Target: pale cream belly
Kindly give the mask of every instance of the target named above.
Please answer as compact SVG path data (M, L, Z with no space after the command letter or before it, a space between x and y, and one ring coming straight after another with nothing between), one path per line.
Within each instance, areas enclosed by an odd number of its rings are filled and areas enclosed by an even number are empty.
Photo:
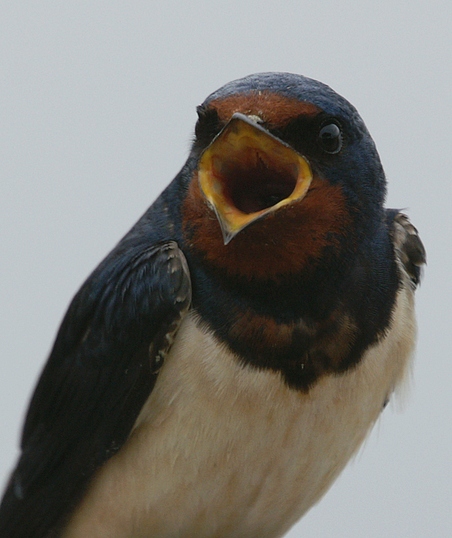
M281 536L322 496L359 446L379 415L384 401L403 377L414 337L414 325L410 293L402 291L391 331L379 345L369 350L359 366L342 376L324 377L307 395L289 389L276 373L241 367L227 350L218 346L211 336L196 326L193 316L188 316L181 327L174 345L159 375L156 386L137 420L134 431L126 444L97 474L85 498L74 514L64 534L64 538L225 538L268 538Z

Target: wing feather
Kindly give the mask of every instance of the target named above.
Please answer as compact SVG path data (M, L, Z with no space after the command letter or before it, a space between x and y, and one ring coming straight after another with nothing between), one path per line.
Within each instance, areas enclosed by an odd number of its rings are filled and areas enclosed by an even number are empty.
M143 405L152 390L161 363L191 299L191 288L189 272L184 255L175 242L169 241L150 246L121 244L94 272L74 298L63 321L51 353L31 401L22 436L20 460L12 475L0 509L0 537L17 538L36 538L58 535L57 528L71 512L87 486L95 470L120 449L126 440Z
M426 252L417 230L411 222L406 214L394 209L388 209L386 212L387 221L390 227L389 229L395 251L401 265L408 276L414 288L420 284L422 273L422 269L426 262Z

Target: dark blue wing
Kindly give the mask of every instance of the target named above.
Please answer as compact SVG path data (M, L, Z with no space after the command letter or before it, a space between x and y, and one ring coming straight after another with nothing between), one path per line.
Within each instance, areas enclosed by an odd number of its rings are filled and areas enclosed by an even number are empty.
M190 302L191 292L190 277L184 256L175 242L165 242L148 247L129 245L115 250L95 271L74 298L63 321L47 364L43 372L31 402L23 431L21 457L8 485L0 510L0 538L36 538L59 535L57 530L79 500L95 470L118 450L126 440L143 405L153 388L161 359L169 346L167 336L175 331Z
M426 264L426 252L417 230L412 224L407 216L399 210L393 209L386 209L386 221L389 227L389 231L396 253L408 276L411 280L413 288L420 284L423 266Z

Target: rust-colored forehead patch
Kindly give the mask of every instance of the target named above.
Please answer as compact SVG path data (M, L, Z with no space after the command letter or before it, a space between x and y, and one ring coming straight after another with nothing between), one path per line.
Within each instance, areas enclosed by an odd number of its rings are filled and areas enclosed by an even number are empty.
M314 116L318 114L322 109L309 102L287 97L277 93L268 91L254 91L247 93L235 94L224 98L211 101L207 106L216 110L221 121L226 122L231 118L234 113L239 112L248 115L254 115L258 116L265 122L273 126L283 126L290 120L301 115Z

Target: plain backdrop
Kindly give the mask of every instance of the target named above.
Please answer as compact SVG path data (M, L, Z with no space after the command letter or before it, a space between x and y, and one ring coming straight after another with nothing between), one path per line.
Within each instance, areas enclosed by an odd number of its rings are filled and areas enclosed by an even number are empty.
M377 144L389 181L387 206L405 208L420 232L428 252L428 266L417 299L419 338L410 387L402 405L388 406L366 444L325 497L291 531L288 537L445 538L452 536L452 435L451 292L452 72L451 5L450 0L310 1L126 1L69 0L32 2L2 0L0 14L0 478L3 485L17 457L20 430L27 403L69 301L88 274L141 215L182 166L187 156L196 117L195 108L208 94L230 80L258 71L288 71L301 73L329 84L358 108Z

